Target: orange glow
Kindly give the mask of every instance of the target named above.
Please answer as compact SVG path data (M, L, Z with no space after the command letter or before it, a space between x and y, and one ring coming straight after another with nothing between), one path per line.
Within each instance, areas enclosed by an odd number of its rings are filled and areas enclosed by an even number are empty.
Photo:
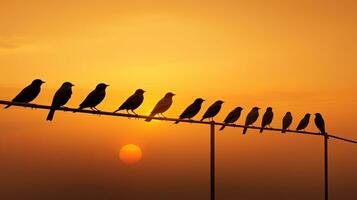
M132 144L128 144L124 146L120 149L119 156L120 160L126 164L134 164L140 161L141 161L142 157L142 152L140 147L136 145Z

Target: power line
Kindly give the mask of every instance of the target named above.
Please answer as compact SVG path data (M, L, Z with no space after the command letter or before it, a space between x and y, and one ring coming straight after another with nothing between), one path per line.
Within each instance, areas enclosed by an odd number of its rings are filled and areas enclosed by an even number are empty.
M150 117L145 115L140 115L121 113L117 113L102 111L85 110L81 110L76 108L61 107L55 110L67 112L81 113L90 114L121 117L130 118L146 119ZM163 121L170 121L174 122L178 121L186 123L203 124L209 125L213 123L219 126L224 125L228 127L256 129L258 130L262 128L260 127L247 126L235 124L227 124L219 122L200 121L196 120L179 119L173 118L152 117L152 119ZM0 100L0 104L7 105L32 108L43 109L49 110L52 106L43 105L28 103L23 103L8 101ZM285 132L311 135L324 136L323 134L314 132L304 131L287 130ZM328 133L328 137L352 143L357 143L357 141L329 134ZM266 128L265 126L264 130L279 132L283 129L275 128Z

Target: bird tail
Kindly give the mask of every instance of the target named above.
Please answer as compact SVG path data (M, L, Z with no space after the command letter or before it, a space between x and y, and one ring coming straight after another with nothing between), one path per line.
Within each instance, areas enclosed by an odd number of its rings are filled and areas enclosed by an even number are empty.
M156 114L151 113L147 119L144 121L149 122L150 122L155 115Z
M10 107L12 105L8 105L3 108L6 109Z
M222 131L225 127L225 125L221 125L223 126L218 130Z
M260 132L261 134L263 132L264 128L265 127L261 127Z
M280 132L285 133L286 133L286 129L284 129Z
M243 134L246 134L247 130L247 128L244 128L243 130Z
M48 121L52 121L54 116L55 110L56 109L50 109L50 110L47 116L46 120Z

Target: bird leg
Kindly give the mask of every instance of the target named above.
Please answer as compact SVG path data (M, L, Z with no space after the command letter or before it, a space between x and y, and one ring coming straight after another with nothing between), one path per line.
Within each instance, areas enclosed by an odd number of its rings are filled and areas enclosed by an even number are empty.
M164 113L160 113L165 120L167 118L162 114Z
M126 109L127 114L130 115L131 115L132 114L128 112L130 111ZM128 119L131 119L131 117L129 116L128 115Z
M135 110L131 110L134 114L135 116L136 114L136 118L134 119L139 119L138 116L138 114L133 111Z

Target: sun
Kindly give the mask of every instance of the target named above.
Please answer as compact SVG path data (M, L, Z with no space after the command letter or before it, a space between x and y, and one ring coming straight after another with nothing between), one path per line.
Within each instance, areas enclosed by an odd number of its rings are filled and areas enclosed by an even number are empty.
M122 162L126 164L133 164L137 163L142 160L142 151L140 147L134 144L128 144L126 145L125 145L121 148L119 153L119 157Z

